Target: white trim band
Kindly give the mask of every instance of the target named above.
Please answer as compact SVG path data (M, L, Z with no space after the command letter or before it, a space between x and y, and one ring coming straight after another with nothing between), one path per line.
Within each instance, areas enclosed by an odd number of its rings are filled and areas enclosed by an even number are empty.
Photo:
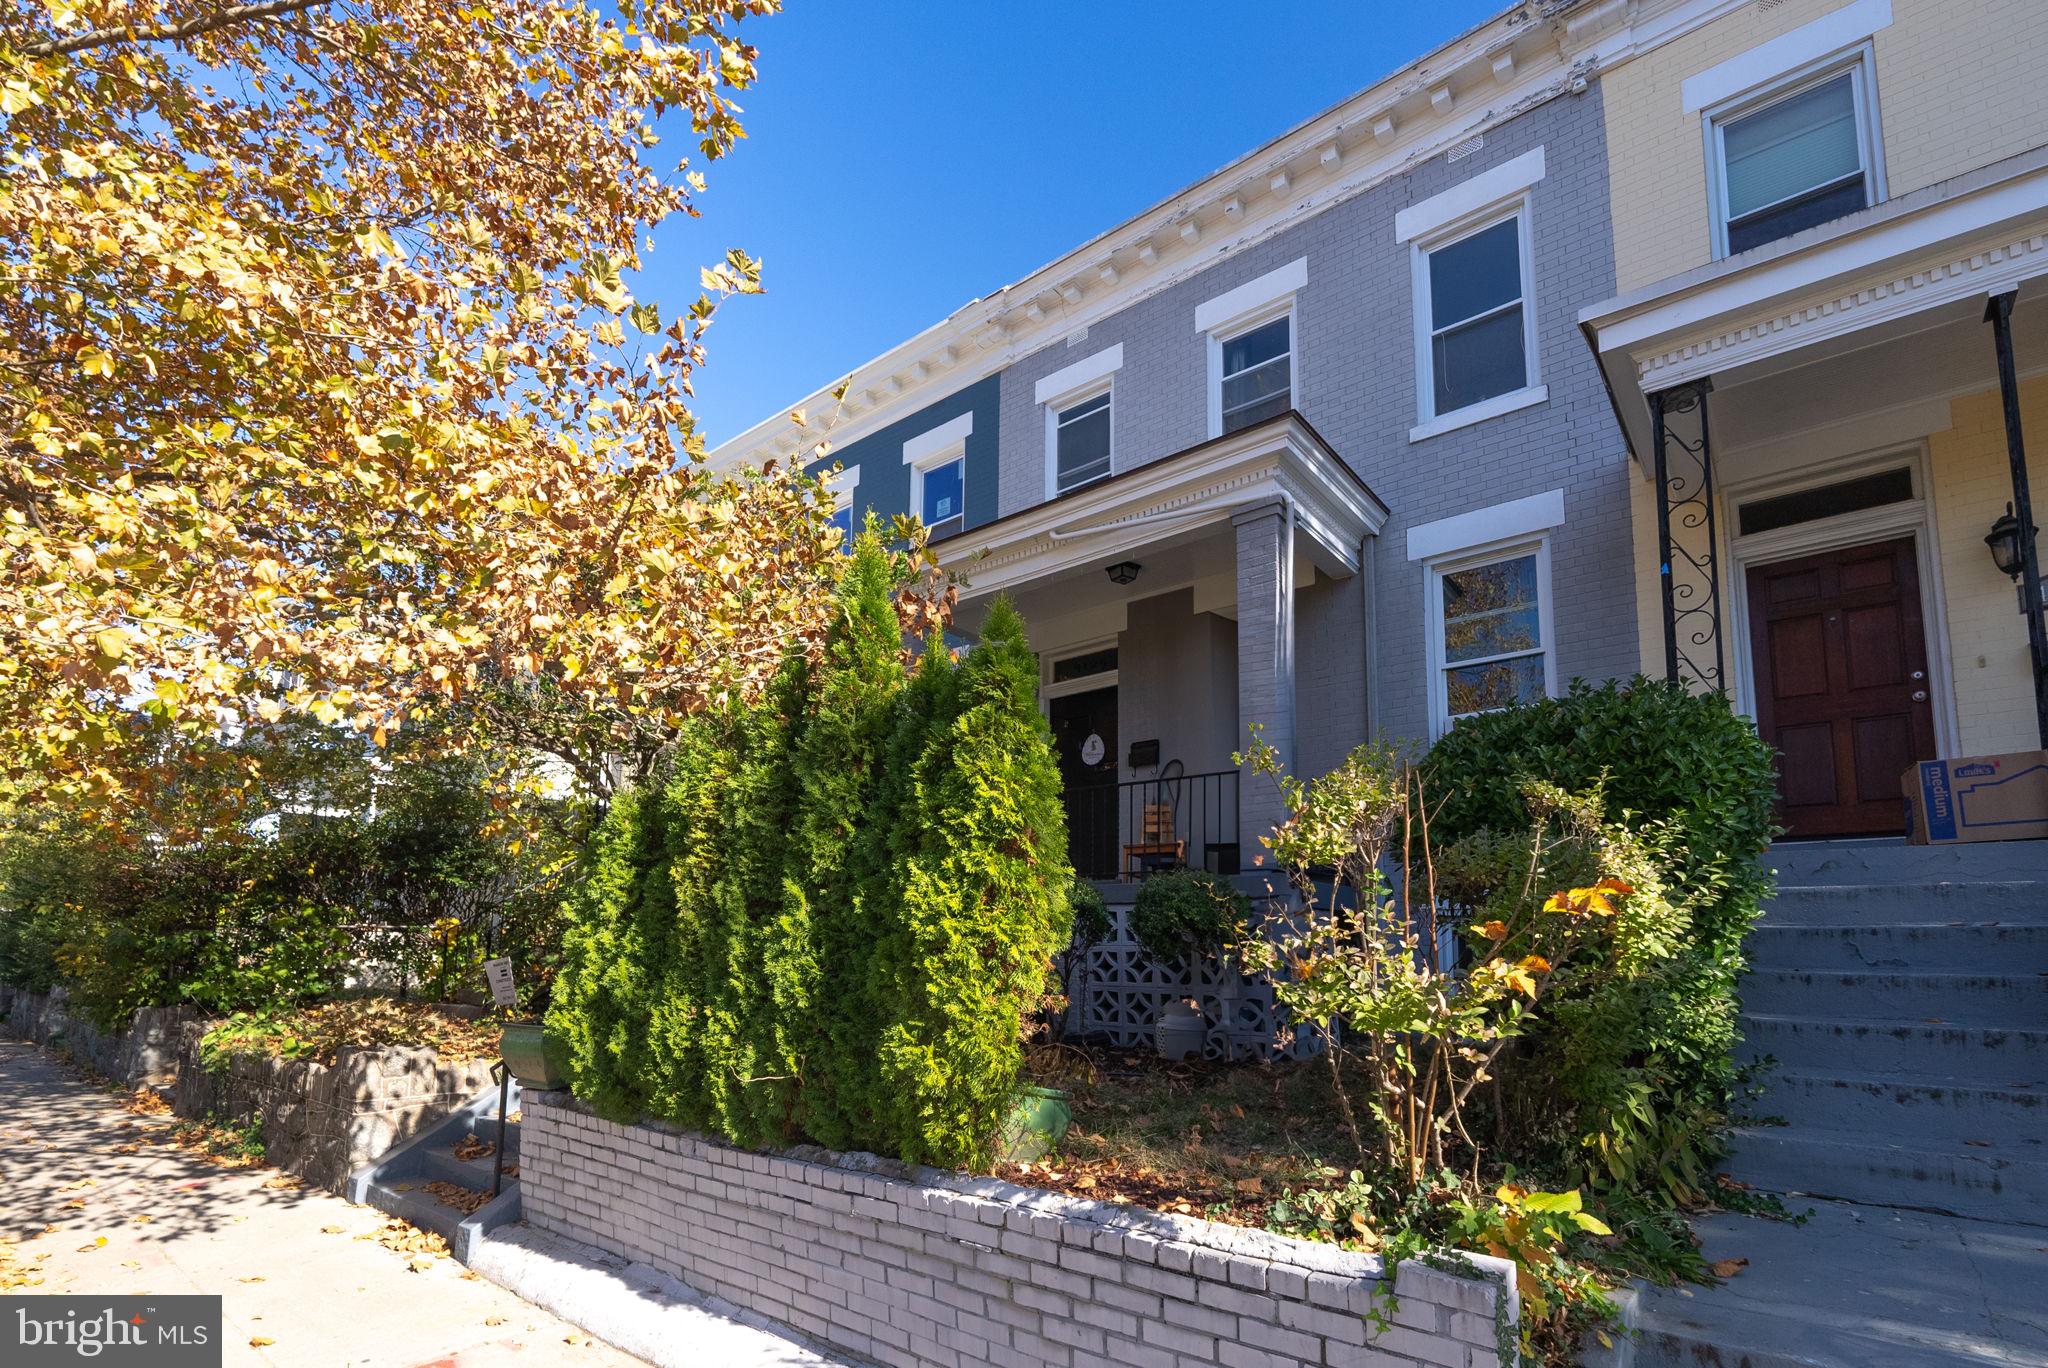
M1891 0L1853 0L1850 4L1684 80L1681 87L1684 113L1691 114L1758 87L1868 39L1893 23Z
M1409 561L1424 560L1543 532L1565 523L1563 489L1557 489L1409 528L1407 535L1407 554Z
M1546 173L1544 147L1540 146L1472 177L1436 195L1395 213L1395 239L1403 243L1428 235L1471 214L1511 198L1539 182Z
M1195 310L1195 331L1200 334L1215 332L1246 316L1264 309L1304 289L1307 278L1307 259L1302 257L1198 305Z
M1035 388L1035 402L1045 404L1064 397L1118 371L1123 363L1123 347L1118 343L1050 374L1038 381Z
M973 433L973 412L970 410L939 426L903 442L903 464L917 465L956 446L964 446L965 439Z

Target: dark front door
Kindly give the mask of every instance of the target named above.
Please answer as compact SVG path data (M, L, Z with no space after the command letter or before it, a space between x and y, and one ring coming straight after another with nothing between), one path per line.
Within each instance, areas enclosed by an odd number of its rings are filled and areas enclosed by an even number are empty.
M1118 811L1117 798L1118 762L1116 688L1112 686L1054 698L1048 704L1068 814L1070 858L1077 872L1086 877L1109 879L1117 874Z
M1747 586L1759 732L1779 753L1781 820L1794 837L1894 833L1904 830L1900 775L1911 765L1936 754L1924 630L1913 540L1902 538L1748 568Z

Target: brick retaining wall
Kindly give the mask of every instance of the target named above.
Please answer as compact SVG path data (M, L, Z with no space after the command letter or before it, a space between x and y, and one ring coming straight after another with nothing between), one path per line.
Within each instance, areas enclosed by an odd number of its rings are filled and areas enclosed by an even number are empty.
M1005 1183L806 1147L783 1155L744 1151L660 1124L621 1125L598 1118L562 1091L523 1096L521 1192L527 1222L635 1260L818 1340L893 1368L1030 1368L1289 1368L1300 1363L1347 1368L1498 1368L1517 1313L1509 1264L1474 1256L1469 1276L1410 1261L1399 1268L1389 1325L1376 1331L1368 1318L1386 1278L1379 1258L1230 1226L1040 1192Z

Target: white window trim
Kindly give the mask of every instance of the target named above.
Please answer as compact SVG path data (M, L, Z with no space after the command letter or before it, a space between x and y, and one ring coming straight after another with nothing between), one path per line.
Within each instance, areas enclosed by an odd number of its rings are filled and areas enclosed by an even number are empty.
M910 512L921 520L923 515L925 475L931 471L957 461L962 464L961 508L955 516L960 520L961 530L965 530L965 471L966 439L973 433L973 414L970 410L932 430L907 440L903 445L903 463L910 468Z
M853 506L860 479L860 465L854 465L843 468L826 479L824 486L825 492L832 502L831 516L835 516L840 510L850 510ZM849 516L849 535L844 550L850 550L853 536L858 534L860 529L852 524Z
M1547 401L1547 386L1541 382L1533 253L1532 199L1526 188L1504 200L1494 201L1424 237L1411 239L1411 268L1416 386L1418 422L1409 432L1409 442L1416 442ZM1428 262L1430 254L1512 218L1517 219L1525 364L1525 386L1443 414L1435 413L1430 289Z
M1408 560L1430 560L1449 555L1462 555L1474 548L1525 540L1565 523L1564 490L1557 489L1411 527L1406 535Z
M1441 739L1454 725L1448 711L1445 648L1443 634L1443 580L1447 574L1534 553L1536 560L1539 644L1544 663L1544 694L1550 698L1557 695L1557 656L1550 568L1550 534L1547 530L1531 538L1511 539L1442 556L1426 561L1425 626L1428 660L1431 740Z
M1540 146L1473 176L1440 193L1395 213L1395 241L1403 243L1440 235L1442 231L1489 212L1509 200L1519 197L1546 176L1545 147Z
M1033 395L1044 412L1045 452L1045 496L1048 501L1100 481L1116 472L1116 426L1114 378L1124 359L1120 342L1038 380ZM1110 426L1110 468L1096 478L1062 492L1058 483L1058 417L1062 411L1103 394L1111 395L1108 407Z
M1892 0L1853 0L1835 11L1685 79L1680 86L1684 113L1690 114L1718 105L1870 39L1893 23Z
M1887 199L1882 137L1879 131L1873 47L1867 40L1844 51L1835 51L1747 88L1705 110L1701 118L1707 172L1712 253L1716 261L1728 257L1726 176L1722 132L1725 125L1800 91L1850 73L1859 144L1871 206Z

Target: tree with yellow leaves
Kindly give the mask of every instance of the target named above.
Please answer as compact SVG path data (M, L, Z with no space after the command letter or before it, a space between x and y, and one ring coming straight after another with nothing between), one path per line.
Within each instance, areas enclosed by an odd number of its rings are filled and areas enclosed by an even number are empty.
M689 713L760 689L782 658L823 635L836 542L814 483L795 469L711 471L686 404L718 301L760 289L757 264L736 250L702 273L702 294L671 318L627 283L659 223L695 211L700 171L656 163L657 120L691 129L696 161L720 158L743 136L731 97L754 81L756 53L736 31L780 0L500 0L474 5L428 0L0 0L0 791L117 804L146 794L167 737L199 751L292 715L349 727L373 743L429 721L459 740L488 735L564 756L592 789L661 749Z

